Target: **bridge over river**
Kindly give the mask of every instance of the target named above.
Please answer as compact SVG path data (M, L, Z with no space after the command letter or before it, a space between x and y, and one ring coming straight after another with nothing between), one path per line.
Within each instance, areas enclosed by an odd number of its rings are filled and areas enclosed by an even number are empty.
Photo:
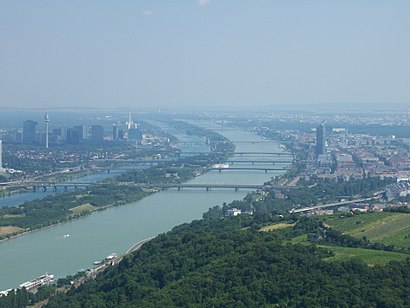
M151 165L165 163L173 162L177 162L177 159L96 159L92 161L94 164L105 163L125 164L146 165ZM233 159L227 159L223 162L233 165L234 164L253 164L251 165L258 164L290 164L294 162L293 160L279 159L249 159L245 160Z
M284 156L288 156L293 157L294 155L293 153L287 152L282 152L254 151L245 151L225 152L196 152L182 151L184 152L179 152L178 155L203 155L216 154L237 155L243 156L244 155L267 155Z
M266 172L261 171L247 172L205 172L188 183L144 186L132 182L123 184L162 190L126 206L115 207L66 223L60 224L7 241L0 243L0 290L14 287L45 272L54 274L57 279L74 273L80 269L91 267L95 260L100 260L113 252L122 255L135 243L170 230L175 226L200 218L211 207L243 198L249 190L270 189L262 184L271 180L271 176L281 176L286 171ZM279 144L262 142L257 144L237 142L236 150L242 154L231 153L235 155L226 160L292 160L292 156L283 154ZM28 182L16 183L12 185L30 189L35 185L39 191L44 185L49 192L56 187L61 192L66 187L99 187L100 183L90 183L84 179L76 179L75 182ZM229 140L250 140L261 141L261 138L250 133L235 129L224 132ZM202 147L186 146L186 150L198 155L194 150L205 151ZM255 162L255 167L283 167L280 165L260 165ZM238 163L235 167L250 167L252 166ZM188 135L184 140L199 140ZM279 155L267 154L254 154L259 153L280 153ZM27 194L42 196L40 192ZM105 178L107 173L101 173L101 179ZM284 186L277 189L295 189ZM238 185L224 185L224 183L236 184ZM70 233L69 237L63 236ZM92 181L100 179L96 177Z
M15 183L1 183L1 187L10 188L31 188L35 191L40 190L46 191L50 189L57 191L60 187L67 191L68 187L81 188L95 187L107 185L119 186L134 187L149 189L168 189L175 188L179 190L184 188L199 189L205 189L208 191L214 189L234 189L236 192L240 189L260 190L273 189L284 190L298 188L294 186L255 184L223 184L201 183L171 183L161 184L139 183L99 183L77 182L60 182L38 181L25 181L27 182Z

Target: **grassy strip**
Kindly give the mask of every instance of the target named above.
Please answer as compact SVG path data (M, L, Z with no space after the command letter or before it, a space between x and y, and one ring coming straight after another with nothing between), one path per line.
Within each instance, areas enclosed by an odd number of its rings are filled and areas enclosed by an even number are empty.
M14 226L3 226L5 227L0 227L0 237L3 236L12 234L16 234L20 232L24 231L24 229Z
M277 230L293 227L296 224L280 223L276 223L268 226L265 226L260 229L261 232L267 232Z
M74 214L78 214L83 212L86 211L95 211L97 208L89 203L81 205L80 205L76 207L70 209L70 211L74 213Z

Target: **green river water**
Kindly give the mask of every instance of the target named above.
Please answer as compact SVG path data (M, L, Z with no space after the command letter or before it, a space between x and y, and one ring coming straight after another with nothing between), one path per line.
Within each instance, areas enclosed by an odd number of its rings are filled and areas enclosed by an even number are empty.
M165 232L182 223L201 218L203 213L210 207L242 198L250 191L240 190L236 193L233 189L225 190L214 190L210 191L185 189L180 191L172 190L162 191L137 202L113 208L87 216L71 222L64 223L41 230L7 241L0 243L0 290L16 287L21 283L34 278L47 272L59 278L93 266L93 262L102 259L111 253L122 254L135 243L149 237ZM192 180L191 182L200 183L246 184L261 184L272 177L283 173L283 171L270 171L266 173L262 171L211 171ZM282 151L277 143L273 142L249 143L243 141L264 141L260 137L244 131L236 130L227 130L222 133L236 143L236 151L256 151L275 152ZM265 156L238 156L237 159L262 159L273 158ZM252 164L241 164L240 167L252 167ZM272 167L271 164L264 165L258 164L258 166ZM68 233L70 237L63 237ZM281 167L285 165L276 165Z

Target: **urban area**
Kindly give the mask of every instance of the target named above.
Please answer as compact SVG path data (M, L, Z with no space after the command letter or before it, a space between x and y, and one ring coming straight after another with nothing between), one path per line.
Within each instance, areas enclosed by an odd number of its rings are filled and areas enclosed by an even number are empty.
M217 194L219 190L241 195L228 196L217 205L204 201L203 219L239 219L241 226L259 232L276 233L295 244L324 246L325 256L334 262L357 259L372 266L394 261L408 260L410 239L409 213L410 209L410 138L407 114L396 112L379 115L317 113L307 117L304 113L279 111L268 114L257 113L249 115L216 113L184 114L162 113L88 114L89 121L53 122L53 112L46 111L41 115L36 112L36 118L23 120L22 126L1 126L0 159L0 237L4 244L32 235L50 232L46 227L70 224L83 217L83 224L98 212L116 207L121 211L150 199L150 195L159 195L168 193L195 194ZM154 241L163 229L159 228L119 253L111 252L104 257L91 254L96 260L87 268L79 268L78 272L52 273L45 268L37 277L28 277L18 282L0 281L0 285L7 286L0 294L0 303L10 303L11 298L27 303L54 306L72 300L69 293L92 281L99 281L134 255ZM57 238L68 242L73 240L74 235L68 231ZM199 180L208 176L215 182ZM165 196L171 204L175 196ZM81 301L81 290L75 300ZM178 197L175 202L186 202ZM78 266L88 266L78 261Z

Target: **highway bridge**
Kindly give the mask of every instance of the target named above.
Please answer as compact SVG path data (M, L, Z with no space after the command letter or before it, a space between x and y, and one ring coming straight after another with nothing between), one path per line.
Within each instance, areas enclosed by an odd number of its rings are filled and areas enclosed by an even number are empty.
M256 141L246 140L229 140L233 143L237 143L250 144L259 144L272 143L273 145L273 141L267 140L260 140Z
M241 189L259 190L274 189L282 190L287 189L294 189L298 187L292 186L269 185L243 184L222 184L200 183L173 183L161 184L139 183L99 183L77 182L59 182L37 181L25 181L27 182L0 183L0 186L6 188L20 188L33 189L33 191L38 191L42 190L46 192L49 188L55 191L62 188L66 191L69 188L84 188L108 185L132 187L136 187L148 189L169 189L174 188L180 190L185 188L198 189L205 189L208 191L214 189L233 189L237 191Z
M220 172L225 171L263 171L266 173L268 173L268 171L285 171L288 169L284 168L270 168L260 167L262 168L254 167L249 168L245 167L230 167L226 168L220 167L209 167L211 168L207 168L207 170L216 170Z
M142 160L134 159L97 159L92 161L95 163L119 163L131 164L146 165L152 165L161 163L172 162L177 162L177 159L146 159ZM233 165L234 164L274 164L279 163L288 164L293 163L293 160L277 159L254 159L242 160L228 159L223 162Z
M257 152L249 152L245 151L237 152L197 152L183 151L176 154L179 155L202 155L217 154L236 155L242 155L240 156L247 155L267 155L286 156L292 156L293 158L294 153L284 152L263 152L265 151Z

